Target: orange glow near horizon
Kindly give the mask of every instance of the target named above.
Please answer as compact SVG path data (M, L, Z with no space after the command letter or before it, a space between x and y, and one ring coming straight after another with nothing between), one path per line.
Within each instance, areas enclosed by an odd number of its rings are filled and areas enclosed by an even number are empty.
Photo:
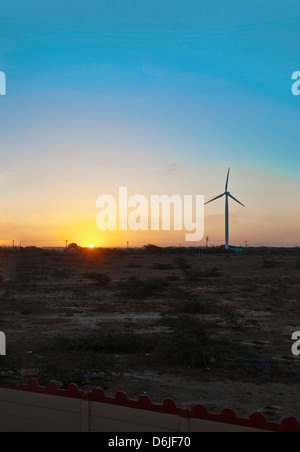
M0 226L0 246L12 246L14 240L15 246L60 247L65 247L66 239L69 244L76 243L81 247L86 248L93 244L94 248L127 247L142 247L150 243L159 246L191 246L206 245L205 239L200 242L192 243L185 242L185 231L141 231L119 231L101 231L97 228L96 219L99 210L93 203L86 208L86 199L95 200L96 196L91 193L77 200L77 204L71 212L60 209L60 204L52 206L47 212L43 206L48 198L42 198L42 206L37 202L41 194L32 200L32 204L24 210L25 200L17 207L10 198L12 205L9 210L16 210L20 218L25 221L19 223L13 218L3 216ZM283 177L279 178L280 191L276 190L274 196L274 188L279 176L272 173L247 171L240 172L236 171L232 180L232 193L239 193L239 198L246 204L246 209L230 204L230 243L237 246L244 245L247 240L248 246L299 246L300 212L295 208L300 187L300 181ZM209 246L223 245L225 241L225 225L224 204L222 199L205 211L205 235L210 237ZM186 187L184 193L205 193L208 200L221 190L225 172L221 169L215 180L205 179L201 187L193 188ZM187 169L187 174L182 181L196 181L195 169ZM176 193L176 186L171 184L168 191L170 195ZM63 200L62 194L57 193L54 198ZM113 188L109 188L108 183L106 193L113 193ZM255 187L250 186L254 178L256 182ZM133 187L129 194L135 193ZM151 193L149 188L143 192ZM211 174L211 170L207 170L207 174ZM66 199L63 205L68 204Z

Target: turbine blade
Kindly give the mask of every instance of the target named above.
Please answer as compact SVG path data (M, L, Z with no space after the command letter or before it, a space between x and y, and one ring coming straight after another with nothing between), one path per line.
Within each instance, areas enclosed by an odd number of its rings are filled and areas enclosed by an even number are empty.
M227 178L226 182L225 191L226 193L228 191L228 187L230 172L230 167L228 170Z
M223 194L218 196L207 202L204 204L206 205L218 199L223 197L225 194L224 192Z
M245 205L243 204L235 198L230 194L228 192L228 196L238 203L242 206L245 207Z

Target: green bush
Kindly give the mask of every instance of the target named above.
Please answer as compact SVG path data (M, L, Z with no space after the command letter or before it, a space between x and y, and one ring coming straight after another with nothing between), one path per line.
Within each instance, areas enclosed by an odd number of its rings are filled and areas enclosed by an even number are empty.
M228 359L235 359L239 356L243 356L249 353L248 347L225 339L216 339L208 332L209 324L200 319L194 315L185 314L176 316L168 315L162 316L162 324L170 331L161 337L159 347L157 350L157 355L162 362L174 365L181 365L199 368L210 366L215 363L219 366L222 366L228 362Z
M162 320L162 325L169 327L169 332L162 338L158 352L163 361L170 364L176 364L194 367L200 367L207 366L212 356L213 342L207 330L205 323L196 317L191 315L182 315L174 317L166 315Z

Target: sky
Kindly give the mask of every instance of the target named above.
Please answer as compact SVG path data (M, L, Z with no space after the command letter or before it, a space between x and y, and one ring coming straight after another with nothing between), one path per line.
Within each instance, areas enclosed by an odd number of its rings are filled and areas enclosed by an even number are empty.
M119 187L127 186L129 193L149 196L157 194L204 195L206 200L224 192L227 169L231 167L230 190L247 208L230 202L230 242L234 244L289 246L300 245L300 213L299 206L300 184L300 97L292 95L292 74L300 69L300 4L295 0L101 0L1 0L0 27L0 70L6 74L7 96L0 96L0 244L21 243L25 246L63 246L66 240L85 246L92 242L97 246L125 246L128 240L134 247L147 244L172 245L184 244L184 232L100 232L96 225L97 210L96 201L101 194L117 194ZM210 235L210 244L224 244L224 200L219 200L205 207L205 235Z

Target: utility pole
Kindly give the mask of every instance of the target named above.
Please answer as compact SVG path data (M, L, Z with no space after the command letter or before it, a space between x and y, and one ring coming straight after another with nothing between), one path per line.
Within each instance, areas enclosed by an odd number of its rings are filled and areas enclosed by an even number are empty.
M208 234L206 237L206 248L208 248L208 244L210 239L210 237Z
M248 240L245 240L245 248L248 248L248 242L249 244Z
M68 248L68 240L66 240L66 248Z

